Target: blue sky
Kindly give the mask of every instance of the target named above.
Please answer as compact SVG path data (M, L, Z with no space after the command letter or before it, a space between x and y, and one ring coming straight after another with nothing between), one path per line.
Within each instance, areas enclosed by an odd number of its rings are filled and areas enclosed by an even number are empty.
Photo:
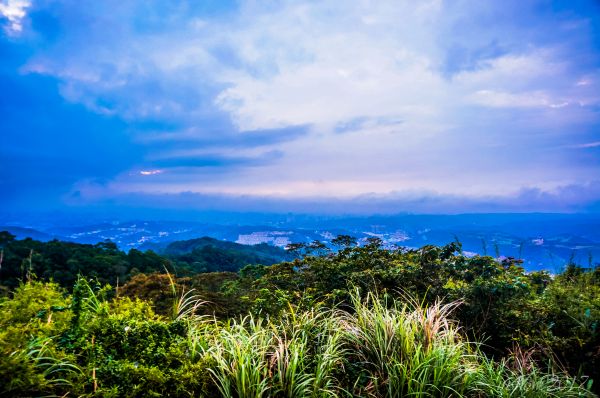
M112 209L139 207L213 210L377 213L381 212L600 211L600 3L596 1L341 1L104 1L0 0L0 183L3 191L0 204L5 211L102 207Z

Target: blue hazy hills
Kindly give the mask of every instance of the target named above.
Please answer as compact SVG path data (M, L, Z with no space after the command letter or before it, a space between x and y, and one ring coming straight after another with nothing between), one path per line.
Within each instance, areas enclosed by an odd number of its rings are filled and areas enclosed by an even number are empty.
M207 236L220 240L250 245L265 244L281 247L293 242L308 242L318 240L327 244L338 234L352 235L362 242L369 238L380 238L387 247L397 246L414 248L429 244L441 245L457 240L461 242L467 255L485 254L497 257L510 256L523 259L526 270L546 269L552 272L559 271L569 260L586 267L600 262L600 214L551 214L539 213L517 214L403 215L361 217L319 216L288 214L222 214L213 213L192 217L188 220L169 221L149 220L103 220L83 217L66 221L46 219L41 222L16 222L12 220L2 220L0 230L7 230L20 238L30 237L41 241L55 239L84 243L95 243L109 239L122 248L152 249L161 252L174 242L195 239Z

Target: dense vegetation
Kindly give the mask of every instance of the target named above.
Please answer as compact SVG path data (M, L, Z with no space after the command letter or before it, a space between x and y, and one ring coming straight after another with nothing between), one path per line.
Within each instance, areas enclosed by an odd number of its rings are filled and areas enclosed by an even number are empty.
M428 396L502 397L593 396L600 376L600 269L568 264L560 275L552 276L544 272L526 273L518 260L463 256L457 242L443 247L427 246L417 250L385 250L376 238L359 248L350 237L339 237L335 253L317 243L289 248L304 253L301 258L268 266L251 264L236 272L191 273L174 276L160 269L169 260L150 252L139 254L157 267L123 271L122 285L107 286L97 268L77 268L86 277L63 278L60 285L47 280L57 274L39 272L37 261L48 255L36 241L5 239L0 281L11 291L0 303L0 394L8 396L64 395L79 396L173 396L280 397L361 396L367 397ZM4 278L8 247L23 274ZM102 244L89 247L116 258L129 255ZM55 248L62 244L73 253L79 252L69 244L48 242ZM69 254L64 254L64 265L70 264ZM22 278L16 287L11 281ZM17 253L13 245L24 247Z
M143 252L133 248L126 253L118 249L114 243L107 241L94 244L79 244L55 240L43 242L30 239L18 240L8 232L0 232L0 248L2 252L2 261L0 265L0 285L13 289L26 277L27 273L32 273L45 280L52 280L64 287L71 288L80 274L95 278L101 283L115 286L128 280L134 275L168 271L175 272L179 275L194 275L198 273L223 271L236 272L248 264L264 264L269 265L294 258L291 254L279 248L266 245L247 246L206 237L192 240L172 242L159 255L150 250Z
M171 259L178 269L191 269L194 273L203 272L236 272L248 264L259 264L270 265L284 261L294 259L291 254L280 248L263 243L251 246L213 239L208 237L203 238L172 242L160 253Z
M13 289L19 286L20 281L24 280L27 274L33 274L44 280L52 280L66 287L72 287L80 274L95 278L101 283L115 285L128 279L133 275L140 273L163 272L169 265L168 260L150 251L144 253L134 249L126 253L118 249L114 242L101 242L94 245L64 242L56 240L45 242L29 239L18 240L12 235L6 231L0 233L0 248L2 255L2 260L0 264L0 285Z

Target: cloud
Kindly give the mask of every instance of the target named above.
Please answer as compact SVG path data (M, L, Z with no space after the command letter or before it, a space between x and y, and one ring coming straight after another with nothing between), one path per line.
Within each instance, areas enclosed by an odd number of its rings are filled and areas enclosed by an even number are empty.
M594 141L596 142L592 142L586 143L573 145L570 147L575 148L583 149L600 147L600 141Z
M502 212L578 212L595 211L600 203L600 181L595 181L589 184L561 186L551 191L533 187L526 188L503 195L474 196L462 195L451 195L430 191L395 192L384 194L364 194L347 198L323 196L313 196L298 198L268 195L247 195L215 193L198 193L185 191L173 193L142 192L114 193L108 194L102 184L88 183L77 188L68 199L70 204L80 206L84 205L101 206L107 203L124 208L131 207L139 209L185 209L195 211L245 211L279 213L292 212L326 214L396 214L405 212L422 213L479 213Z
M0 15L7 20L7 24L4 27L6 32L10 35L17 35L23 30L23 26L22 22L27 13L27 10L31 5L30 1L26 0L2 0L0 3Z
M153 169L155 170L142 170L138 173L141 175L146 176L148 176L160 174L164 171L157 169Z
M354 198L364 195L388 195L392 192L437 192L445 198L500 198L534 186L547 193L572 184L587 184L598 176L598 158L584 158L567 149L573 142L596 143L600 125L599 52L591 9L575 7L564 12L536 1L495 3L426 1L330 2L216 2L214 7L185 3L105 0L90 8L82 3L40 2L32 15L32 29L47 41L43 47L31 42L31 56L18 72L22 77L42 76L56 80L60 95L72 106L80 106L104 119L124 122L130 142L141 154L108 177L108 183L94 189L111 195L157 194L230 195L296 198ZM60 34L47 34L35 21L45 15L60 27ZM77 176L72 185L78 187L98 176ZM436 195L420 197L428 203L436 203ZM153 170L162 170L158 174L142 175Z
M512 107L519 108L540 107L561 108L570 104L568 102L562 102L552 103L548 96L541 92L518 94L485 90L481 90L474 93L471 97L475 103L486 106L493 107Z

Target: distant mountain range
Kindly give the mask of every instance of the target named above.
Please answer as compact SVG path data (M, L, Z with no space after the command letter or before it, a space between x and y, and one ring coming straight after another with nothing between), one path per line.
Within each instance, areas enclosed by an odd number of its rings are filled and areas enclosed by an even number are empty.
M466 254L485 254L495 256L510 256L523 259L527 270L547 269L554 272L560 269L570 260L586 266L600 262L600 215L568 214L467 214L463 215L410 215L359 217L278 216L270 218L266 216L256 224L237 224L207 223L200 221L119 221L74 225L39 226L33 225L0 225L0 230L7 230L20 238L30 237L40 240L58 239L83 243L94 243L109 239L123 249L150 249L167 254L181 254L194 245L203 245L201 237L208 236L222 242L235 242L246 245L262 244L267 252L268 245L283 248L289 243L318 240L328 244L336 235L343 234L354 236L361 242L373 237L380 238L387 247L400 246L414 248L429 244L441 245L457 240L461 242Z

